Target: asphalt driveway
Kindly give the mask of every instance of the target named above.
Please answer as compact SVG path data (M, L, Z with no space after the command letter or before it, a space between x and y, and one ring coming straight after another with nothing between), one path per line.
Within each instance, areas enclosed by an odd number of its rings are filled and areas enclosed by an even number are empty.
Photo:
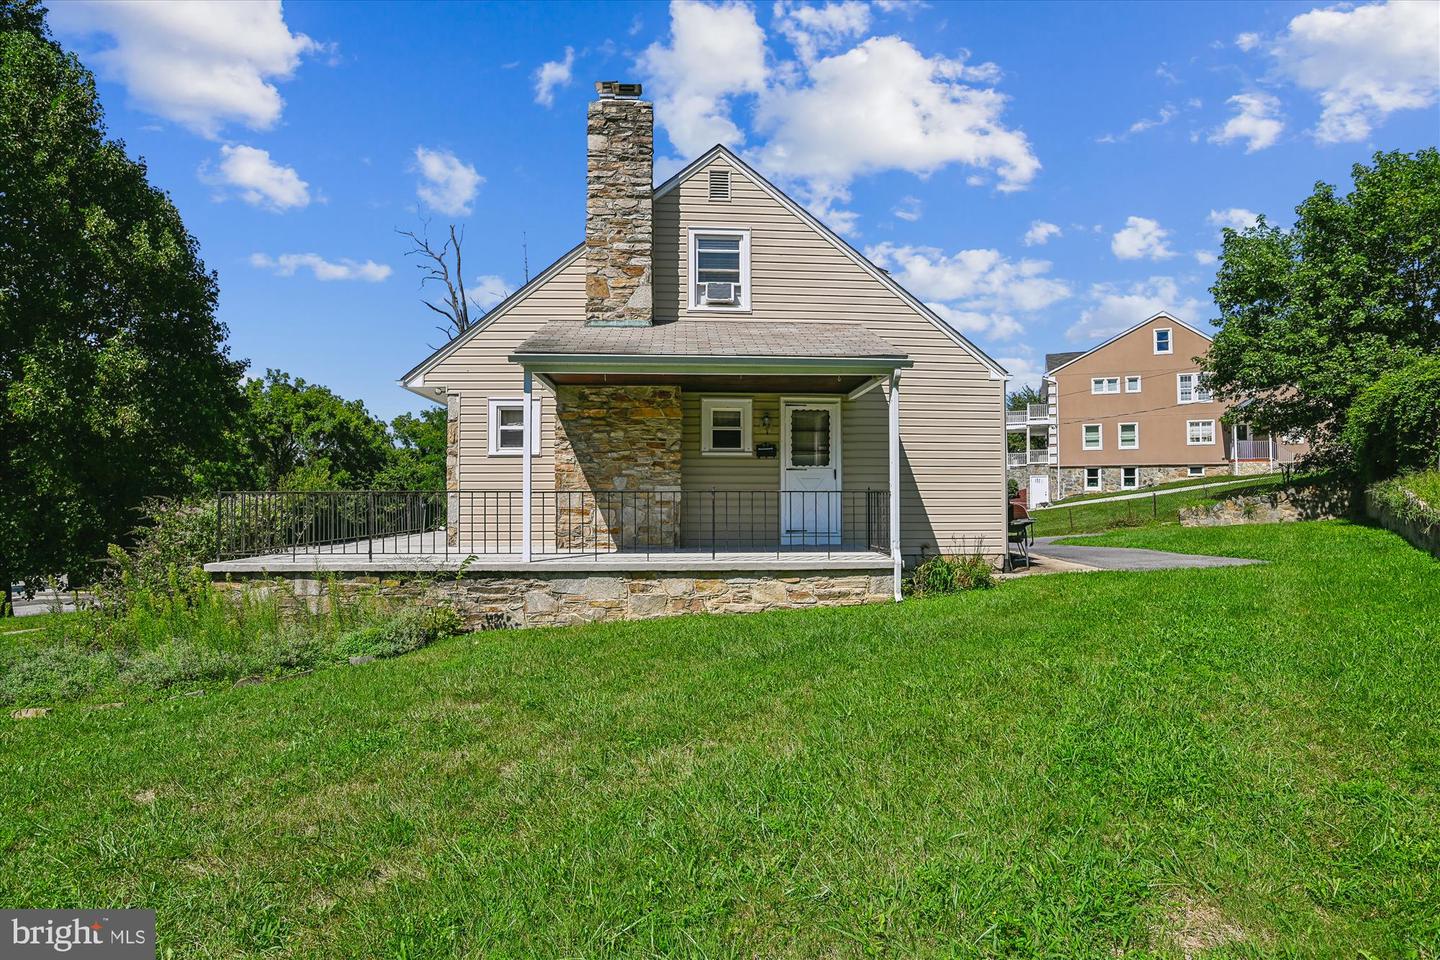
M1032 555L1103 570L1143 571L1150 570L1222 567L1257 564L1265 562L1252 559L1171 553L1146 549L1056 544L1054 540L1070 538L1042 537L1037 539L1031 550Z

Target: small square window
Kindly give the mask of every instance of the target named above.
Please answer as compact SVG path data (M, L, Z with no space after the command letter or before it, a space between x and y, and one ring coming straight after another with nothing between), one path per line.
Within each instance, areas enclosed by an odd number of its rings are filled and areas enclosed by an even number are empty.
M747 455L752 452L752 401L748 398L701 398L701 421L702 427L701 450L704 455L726 456Z
M1125 379L1125 393L1140 393L1142 386L1142 378L1139 376L1127 376Z
M1187 445L1213 445L1215 441L1215 420L1192 420L1187 422Z
M488 451L490 455L509 456L520 456L524 451L524 403L523 398L490 399L489 407ZM540 451L541 400L532 397L532 407L535 417L535 427L532 435L531 452L537 455Z
M1102 428L1101 424L1085 424L1083 427L1083 435L1082 448L1086 450L1099 450L1103 448L1102 432Z
M1154 330L1154 353L1158 355L1163 354L1171 354L1173 350L1172 332L1170 328L1158 328Z
M1195 466L1193 465L1188 467L1187 472L1187 477L1194 478L1202 477L1205 475L1203 466Z
M1100 490L1102 486L1101 477L1101 469L1097 467L1093 467L1085 469L1085 489L1088 491L1096 491Z
M1139 480L1138 467L1123 467L1122 472L1121 485L1122 489L1137 489L1139 485Z

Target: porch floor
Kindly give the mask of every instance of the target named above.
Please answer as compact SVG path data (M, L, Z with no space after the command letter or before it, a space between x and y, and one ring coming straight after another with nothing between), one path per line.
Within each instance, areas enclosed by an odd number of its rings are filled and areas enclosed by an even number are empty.
M212 574L372 572L458 571L463 565L467 574L506 573L570 573L604 571L623 572L845 570L891 572L892 562L888 553L844 548L746 549L633 549L604 553L577 551L536 553L528 564L522 560L520 552L497 553L492 542L485 553L459 545L436 551L434 535L420 535L360 540L207 563L204 570Z

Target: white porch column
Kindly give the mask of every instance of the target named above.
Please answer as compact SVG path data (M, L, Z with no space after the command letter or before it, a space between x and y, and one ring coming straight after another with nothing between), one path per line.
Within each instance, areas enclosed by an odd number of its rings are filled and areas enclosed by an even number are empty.
M536 427L533 414L533 375L527 367L523 373L523 416L522 489L522 561L527 563L532 560L532 456L533 432Z
M900 431L900 371L896 370L891 374L888 401L888 424L890 535L890 547L892 555L893 579L893 595L896 602L901 600L901 580L903 568L900 531L901 506Z

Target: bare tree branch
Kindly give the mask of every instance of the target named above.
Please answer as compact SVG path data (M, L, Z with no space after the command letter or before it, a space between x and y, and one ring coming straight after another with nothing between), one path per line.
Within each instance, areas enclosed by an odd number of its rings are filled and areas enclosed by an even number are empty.
M420 287L432 282L440 284L445 290L441 298L442 307L422 298L422 304L446 319L448 326L438 328L449 340L465 333L473 324L464 287L461 251L464 230L457 232L455 225L449 225L449 237L437 250L428 239L429 222L425 221L421 232L396 230L397 234L410 240L412 247L405 254L421 259L416 265L421 274ZM450 263L452 255L454 262L453 271Z

